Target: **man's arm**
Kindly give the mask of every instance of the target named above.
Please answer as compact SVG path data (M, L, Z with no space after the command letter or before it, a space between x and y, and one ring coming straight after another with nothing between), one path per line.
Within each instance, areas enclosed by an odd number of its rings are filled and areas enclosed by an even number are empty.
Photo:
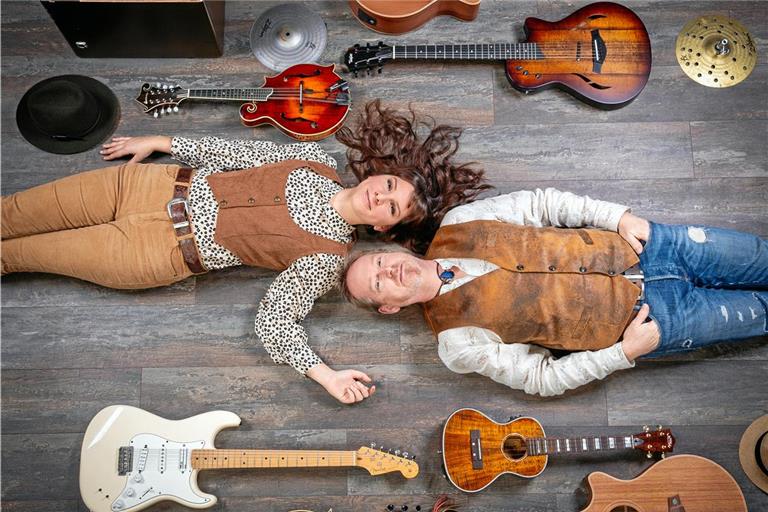
M514 224L541 227L547 226L576 228L590 226L617 232L620 217L630 208L618 204L591 199L587 196L579 196L569 192L563 192L553 188L547 188L546 190L520 191L480 200L454 208L447 213L441 225L447 225L480 220L495 220Z
M363 382L370 384L371 380L365 373L350 369L337 371L325 365L307 344L307 334L301 323L311 309L316 299L324 294L336 284L343 260L339 255L315 254L298 259L278 276L267 291L259 306L255 323L255 330L273 361L279 364L289 364L300 373L308 376L323 386L330 394L343 403L352 403L363 400L375 391L375 387L368 388Z

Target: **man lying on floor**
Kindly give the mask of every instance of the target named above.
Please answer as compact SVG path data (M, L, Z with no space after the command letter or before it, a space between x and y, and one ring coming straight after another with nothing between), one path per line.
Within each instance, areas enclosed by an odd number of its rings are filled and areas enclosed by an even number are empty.
M694 350L720 341L765 335L768 303L768 243L753 235L711 227L656 224L635 216L624 206L549 189L517 192L460 206L448 212L424 259L405 252L367 252L354 255L346 265L343 294L354 303L390 315L411 304L421 303L427 322L437 336L439 357L451 370L460 373L478 372L513 388L545 396L556 395L632 366L639 356L658 356ZM548 349L574 351L556 359Z

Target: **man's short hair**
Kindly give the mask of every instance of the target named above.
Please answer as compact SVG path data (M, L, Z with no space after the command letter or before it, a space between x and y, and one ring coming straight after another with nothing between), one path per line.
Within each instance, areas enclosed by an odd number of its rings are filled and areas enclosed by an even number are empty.
M364 256L373 254L401 252L408 253L411 252L401 247L394 248L392 247L385 247L385 248L356 251L348 254L340 276L339 285L340 292L343 298L355 306L365 309L378 312L378 308L382 305L370 299L358 298L352 295L349 289L347 278L348 272L352 265L359 259Z

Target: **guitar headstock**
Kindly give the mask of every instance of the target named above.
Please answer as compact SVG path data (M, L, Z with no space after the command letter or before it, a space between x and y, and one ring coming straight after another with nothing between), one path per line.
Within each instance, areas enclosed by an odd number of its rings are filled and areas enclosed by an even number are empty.
M178 106L186 97L180 95L182 88L177 85L159 84L153 85L146 83L142 85L141 90L138 96L135 100L141 105L144 113L150 114L157 118L162 115L174 112L178 112L179 108Z
M348 49L344 56L344 63L349 71L353 73L356 77L358 72L366 70L369 74L371 69L377 69L380 74L384 63L393 58L393 48L380 42L372 46L369 42L364 46L356 44Z
M632 435L633 447L646 453L647 457L651 458L654 453L660 453L663 459L666 453L672 452L675 444L675 439L670 430L658 425L654 431L648 426L643 427L644 433Z
M391 451L385 451L382 449L376 449L373 444L372 447L361 447L356 452L356 464L368 470L371 475L378 475L386 473L398 471L406 478L413 478L417 476L419 472L418 464L415 461L415 456L411 456L406 452L400 452L400 450Z

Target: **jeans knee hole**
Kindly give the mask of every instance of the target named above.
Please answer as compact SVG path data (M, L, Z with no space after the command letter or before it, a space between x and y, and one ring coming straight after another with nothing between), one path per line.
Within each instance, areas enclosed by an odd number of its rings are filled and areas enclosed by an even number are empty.
M682 348L690 348L692 345L693 341L691 338L687 338L681 343Z
M688 235L691 240L696 243L705 243L707 239L704 229L697 227L688 227Z
M763 328L765 333L768 333L768 300L762 297L760 293L754 292L753 297L763 306L765 317L764 315L765 320ZM755 312L750 309L750 313L753 319L755 318Z

